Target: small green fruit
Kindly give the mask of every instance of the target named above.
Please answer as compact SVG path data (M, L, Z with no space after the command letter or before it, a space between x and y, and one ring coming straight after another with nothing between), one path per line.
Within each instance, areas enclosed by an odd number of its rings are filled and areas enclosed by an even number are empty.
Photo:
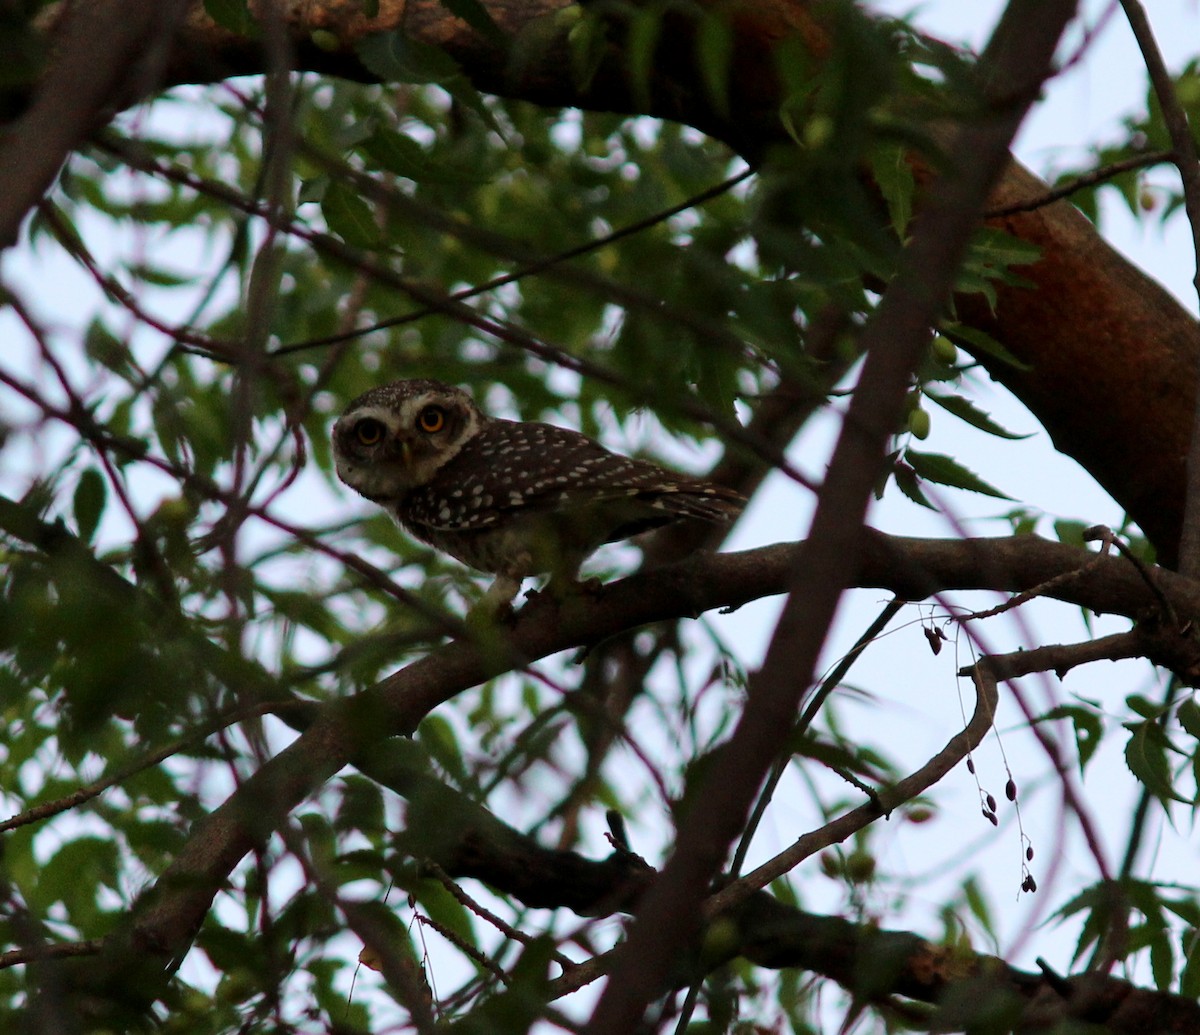
M583 17L583 9L581 5L577 4L572 4L555 12L553 16L554 24L561 29L568 29L578 23Z
M313 44L320 49L327 52L335 52L341 49L341 42L338 36L333 32L323 29L315 29L310 34L310 39Z
M739 937L736 923L728 917L718 917L704 930L702 945L702 958L711 961L727 959L739 946Z
M958 349L950 339L943 335L936 335L932 341L931 350L935 358L940 362L950 366L958 361Z
M803 141L806 146L812 149L819 149L832 137L834 128L833 120L828 116L819 114L811 117L804 126Z
M855 883L867 883L873 879L876 869L876 860L870 853L863 851L854 851L846 859L845 869L848 879Z
M917 408L908 413L908 427L912 436L922 441L928 437L931 427L931 419L929 414L925 409Z

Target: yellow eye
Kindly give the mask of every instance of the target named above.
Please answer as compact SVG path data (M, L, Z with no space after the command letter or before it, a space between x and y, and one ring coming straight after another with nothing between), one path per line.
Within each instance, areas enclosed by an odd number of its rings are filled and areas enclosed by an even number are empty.
M380 421L366 417L355 424L353 430L355 437L360 444L366 446L372 446L377 444L383 439L385 432L384 426Z
M431 434L440 431L445 425L445 412L441 407L431 405L423 409L418 416L417 423L421 430Z

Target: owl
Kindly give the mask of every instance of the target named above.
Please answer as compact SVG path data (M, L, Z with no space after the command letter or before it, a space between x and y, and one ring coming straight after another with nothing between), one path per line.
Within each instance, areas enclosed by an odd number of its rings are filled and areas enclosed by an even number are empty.
M484 601L493 609L509 605L526 577L547 574L559 585L575 583L581 562L598 547L688 517L719 523L733 519L746 500L723 486L673 473L653 463L617 455L580 433L544 423L505 420L485 415L463 389L431 380L402 380L373 389L351 402L332 428L332 446L339 479L363 496L386 509L409 534L473 568L497 576Z

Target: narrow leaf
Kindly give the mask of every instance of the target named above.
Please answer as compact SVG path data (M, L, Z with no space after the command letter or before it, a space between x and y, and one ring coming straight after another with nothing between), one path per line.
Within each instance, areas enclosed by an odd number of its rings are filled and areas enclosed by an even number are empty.
M505 40L504 35L484 5L477 0L441 0L442 5L453 14L464 21L484 37L494 42L500 43Z
M371 35L363 39L356 47L357 55L367 69L385 81L406 82L421 85L427 84L444 85L461 75L460 67L454 59L441 49L413 40L399 30Z
M920 478L933 483L966 490L1001 499L1008 500L1013 499L988 483L950 457L942 454L921 453L910 449L905 451L905 459Z
M956 323L943 327L943 332L955 342L961 342L972 354L988 356L1016 369L1027 372L1033 369L1031 365L1020 360L1016 356L993 337L985 332Z
M1094 710L1077 705L1061 705L1036 718L1035 722L1055 721L1069 718L1074 727L1081 777L1088 762L1094 754L1101 740L1103 729L1102 717Z
M1200 739L1200 707L1193 698L1189 698L1180 704L1177 711L1177 718L1184 730L1192 737Z
M919 481L913 469L906 464L900 463L895 466L894 475L896 485L905 496L913 502L932 510L937 510L924 495L921 490Z
M80 538L86 542L91 541L98 526L106 501L106 486L103 476L93 468L88 468L81 475L73 497L73 508L76 525Z
M927 391L925 395L944 409L978 429L994 436L1010 440L1018 440L1030 438L1033 433L1020 434L1009 431L994 421L986 412L981 410L966 398L958 395L942 395Z
M1132 732L1125 750L1125 760L1130 771L1148 791L1161 801L1175 800L1187 802L1174 789L1165 750L1165 736L1156 722L1146 720L1126 725Z
M348 243L357 247L374 248L379 242L380 233L370 208L364 200L348 186L336 180L331 180L321 203L322 212L331 230Z

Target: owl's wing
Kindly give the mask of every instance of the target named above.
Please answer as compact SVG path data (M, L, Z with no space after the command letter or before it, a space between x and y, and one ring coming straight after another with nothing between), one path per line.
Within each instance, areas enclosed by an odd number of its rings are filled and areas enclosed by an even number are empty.
M667 471L652 463L615 454L580 433L542 423L493 420L449 463L440 470L434 482L408 500L411 518L433 529L463 531L488 528L524 513L575 512L625 500L630 504L621 519L644 530L681 516L713 521L729 520L746 502L731 490Z

